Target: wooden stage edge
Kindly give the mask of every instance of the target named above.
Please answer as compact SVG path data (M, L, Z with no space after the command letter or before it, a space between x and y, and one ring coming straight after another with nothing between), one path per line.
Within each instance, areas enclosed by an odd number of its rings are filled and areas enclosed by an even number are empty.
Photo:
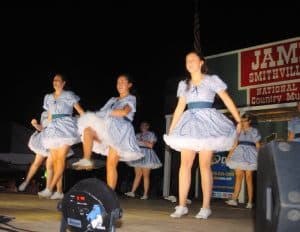
M173 211L176 204L163 199L151 199L147 200L133 199L119 196L120 205L123 211L123 215L121 219L116 222L117 227L115 231L126 232L151 232L155 231L170 232L209 231L236 232L240 231L247 232L253 232L254 228L255 208L251 210L245 209L243 204L238 207L227 206L223 201L218 199L212 201L212 209L213 213L209 219L205 220L197 219L194 217L198 212L202 203L197 200L188 205L189 211L188 215L180 219L174 219L169 216ZM0 192L0 216L8 216L16 218L6 224L0 223L0 231L10 231L51 232L59 231L61 215L57 208L58 201L54 200L40 199L35 195L16 193L8 193Z

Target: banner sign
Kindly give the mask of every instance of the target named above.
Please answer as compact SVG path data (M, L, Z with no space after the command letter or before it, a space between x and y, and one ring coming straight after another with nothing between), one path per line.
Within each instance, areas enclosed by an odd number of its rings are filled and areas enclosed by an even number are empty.
M277 104L283 102L299 101L297 100L300 99L300 82L296 83L292 83L279 85L268 86L264 87L252 88L249 89L250 93L250 105L256 105L273 104Z
M251 50L244 50L240 52L240 61L239 90L247 90L248 94L247 102L251 105L258 105L273 104L287 102L300 101L300 38L267 46L260 46L256 49L251 48Z
M212 167L213 177L213 186L212 197L217 198L230 198L232 194L234 189L235 179L234 170L232 170L228 167L227 167L225 163L226 157L228 152L221 152L219 153L215 153L214 155Z

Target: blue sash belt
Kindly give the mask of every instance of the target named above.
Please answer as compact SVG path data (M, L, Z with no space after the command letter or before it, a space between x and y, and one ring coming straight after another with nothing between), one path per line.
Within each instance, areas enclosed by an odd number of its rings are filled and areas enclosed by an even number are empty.
M300 133L296 133L294 136L294 138L300 138Z
M52 119L55 119L65 117L71 116L71 114L52 114Z
M207 108L211 108L212 106L212 102L198 101L200 102L191 102L186 105L188 105L188 109Z
M130 122L132 121L127 117L126 116L122 118L125 119L123 120Z
M151 149L151 148L144 146L139 146L140 148Z
M255 146L257 145L253 142L245 141L239 141L238 144L241 145Z

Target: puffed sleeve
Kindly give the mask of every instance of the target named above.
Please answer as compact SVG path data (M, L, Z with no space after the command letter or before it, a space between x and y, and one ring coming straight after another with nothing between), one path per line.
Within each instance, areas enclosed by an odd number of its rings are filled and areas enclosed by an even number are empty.
M219 92L227 89L227 86L225 82L221 79L220 78L220 77L216 75L212 75L211 77L210 75L210 87L215 93L219 93Z
M72 105L72 106L79 102L80 99L81 98L74 93L75 92L69 91L68 90L67 97L68 104Z
M257 142L261 140L261 136L259 132L256 128L252 128L251 133L252 139L253 137L253 142Z
M96 115L100 117L105 117L109 115L109 114L112 110L112 106L115 101L115 97L111 97L105 104L101 109L96 112Z
M137 140L138 140L142 139L140 137L140 133L136 133L136 135L135 135Z
M112 105L115 101L115 97L111 97L99 111L105 111L112 108Z
M50 109L49 108L49 95L47 95L49 94L45 95L43 103L43 108L46 110Z
M178 85L177 92L177 97L185 97L187 85L186 85L185 81L180 81Z
M126 104L130 106L131 110L131 112L136 112L136 97L132 95L130 95L125 99L123 100L125 100L124 104Z
M154 144L157 140L157 139L156 135L152 132L150 132L150 136L149 137L151 143L152 141Z

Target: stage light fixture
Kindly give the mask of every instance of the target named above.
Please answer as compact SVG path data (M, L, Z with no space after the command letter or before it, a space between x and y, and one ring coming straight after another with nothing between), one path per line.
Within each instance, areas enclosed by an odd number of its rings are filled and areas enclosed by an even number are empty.
M71 188L64 196L63 200L58 205L58 210L62 212L61 232L65 231L80 232L84 231L107 232L114 232L116 228L114 222L122 217L122 211L116 193L107 185L98 179L94 178L89 178L80 181Z

